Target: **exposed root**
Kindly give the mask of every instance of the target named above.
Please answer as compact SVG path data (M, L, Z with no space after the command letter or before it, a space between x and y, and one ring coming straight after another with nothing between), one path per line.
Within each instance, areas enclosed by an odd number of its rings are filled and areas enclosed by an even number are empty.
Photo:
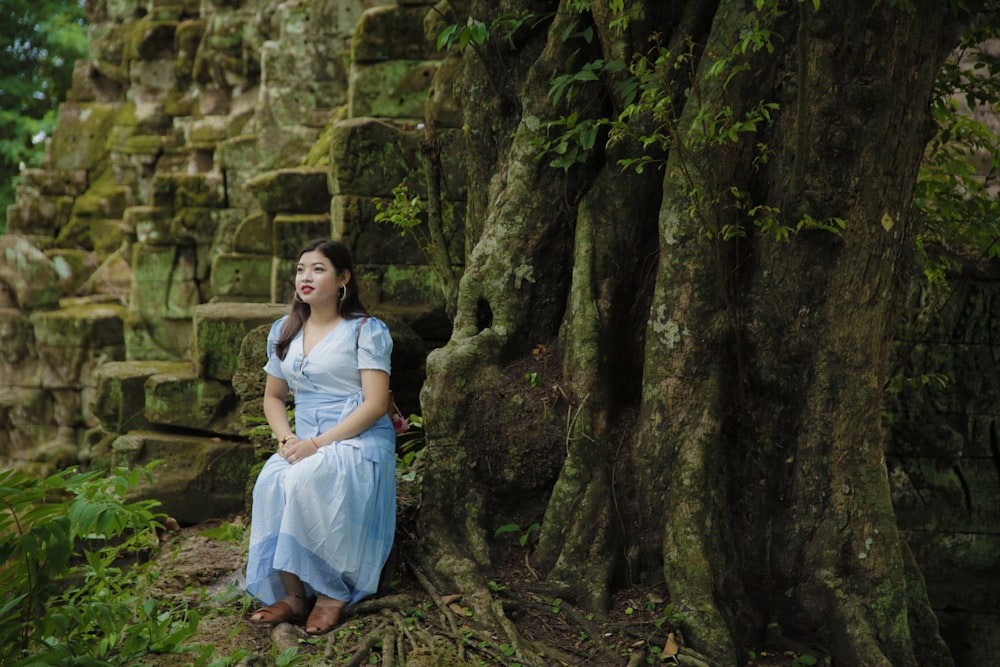
M469 587L459 593L442 593L427 575L416 566L411 566L407 592L371 598L345 609L341 623L321 639L309 637L301 627L281 623L269 632L270 646L255 648L255 654L241 664L247 667L274 664L275 657L294 649L310 664L364 665L377 664L386 667L409 665L449 667L471 664L498 667L517 663L525 667L544 667L581 664L620 667L625 664L643 664L653 657L661 657L668 632L654 611L627 601L637 612L610 625L608 619L595 619L549 592L490 586ZM684 650L666 659L663 664L704 667L698 659L688 660ZM553 636L565 641L557 644L550 641Z

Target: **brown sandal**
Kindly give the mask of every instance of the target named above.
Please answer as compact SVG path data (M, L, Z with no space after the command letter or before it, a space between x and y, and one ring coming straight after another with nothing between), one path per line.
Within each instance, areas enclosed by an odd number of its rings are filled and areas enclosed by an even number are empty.
M321 604L318 600L307 619L305 629L307 634L315 636L324 634L328 632L339 623L342 609L345 603L342 601L333 601L335 604Z
M250 618L251 622L267 625L276 625L285 622L295 623L300 622L305 618L304 614L296 614L290 605L283 600L281 600L273 604L258 609Z

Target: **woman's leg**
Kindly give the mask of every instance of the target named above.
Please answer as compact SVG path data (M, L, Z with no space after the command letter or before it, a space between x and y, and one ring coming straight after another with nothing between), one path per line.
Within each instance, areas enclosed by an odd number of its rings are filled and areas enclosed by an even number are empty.
M251 616L251 621L269 624L275 624L288 621L299 620L305 617L308 609L306 602L305 590L303 584L297 575L289 572L281 571L279 577L285 590L285 595L278 602L261 608Z
M346 603L343 601L334 599L322 594L319 594L316 602L306 622L305 628L307 633L311 635L320 635L326 633L336 625L340 619L341 612Z

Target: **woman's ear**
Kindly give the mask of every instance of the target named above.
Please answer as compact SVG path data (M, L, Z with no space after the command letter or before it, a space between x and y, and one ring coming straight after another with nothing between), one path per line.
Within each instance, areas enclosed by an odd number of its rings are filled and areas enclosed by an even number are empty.
M351 278L351 271L346 269L341 272L341 275L345 277L343 284L345 286L350 282Z

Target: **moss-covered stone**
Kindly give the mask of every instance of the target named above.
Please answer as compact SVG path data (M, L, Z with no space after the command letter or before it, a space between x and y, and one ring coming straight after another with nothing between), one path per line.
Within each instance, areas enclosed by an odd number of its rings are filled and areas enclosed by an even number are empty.
M149 431L133 431L117 438L112 445L112 465L132 468L159 461L153 469L151 485L143 484L129 491L129 501L155 499L161 502L161 510L183 524L191 524L243 511L245 483L251 468L257 462L252 446L244 442L208 436L201 437L166 434Z
M171 241L170 235L171 209L165 207L143 206L134 206L126 209L123 216L123 221L127 229L131 230L140 243L152 245L169 245Z
M271 301L278 303L289 303L294 296L294 277L297 264L297 258L280 258L276 256L272 258L271 283Z
M0 306L0 341L4 341L0 348L0 377L10 378L9 384L28 385L38 384L30 379L15 373L13 369L21 366L24 361L33 356L34 338L34 329L28 313L19 309Z
M438 61L416 60L392 60L367 64L352 63L351 75L350 115L355 118L375 116L398 119L422 120L424 116L424 105L438 66Z
M178 209L186 207L221 208L226 206L225 187L225 180L221 172L210 172L193 174L181 173L158 173L153 179L153 205Z
M424 265L407 266L403 267L388 265L356 264L356 276L360 283L361 293L366 303L399 303L444 308L443 294L437 278L431 269Z
M124 55L126 59L154 60L173 55L176 29L178 24L176 20L157 20L147 17L132 24L132 29L125 43Z
M132 259L133 277L132 291L130 297L130 313L152 320L163 318L190 318L193 307L201 302L199 288L195 278L195 253L193 249L174 246L155 246L144 243L138 243L134 246Z
M321 128L329 121L331 110L346 104L348 100L348 63L340 58L331 56L331 44L327 41L300 39L293 42L283 41L265 42L261 48L263 71L261 95L261 104L266 107L276 124L284 126L298 124Z
M0 242L0 285L6 285L14 299L14 305L24 309L40 308L55 305L61 296L59 285L60 278L53 263L44 253L25 238L13 236L2 236Z
M330 215L312 215L301 214L297 215L275 215L273 222L273 240L274 256L289 259L297 259L301 248L310 241L319 238L329 238L331 233Z
M195 338L194 357L198 377L229 382L236 367L241 342L249 330L261 325L271 323L287 312L287 307L277 304L214 303L197 306L194 313L194 332Z
M320 167L292 168L275 170L261 175L248 182L248 187L255 195L263 210L270 213L282 212L295 213L328 213L330 205L329 192L327 186L327 169Z
M7 209L8 234L40 235L54 237L58 231L69 223L72 215L73 197L67 196L45 197L36 195L18 194L18 202ZM20 185L17 191L22 192Z
M241 136L232 138L220 143L217 147L216 157L220 168L224 170L232 170L249 171L254 169L256 165L260 164L260 157L258 149L258 141L259 137L255 134L246 134Z
M78 196L84 192L88 184L88 172L82 169L72 170L46 169L25 169L20 172L19 188L23 194L31 197Z
M125 322L126 358L131 361L178 361L188 356L193 328L190 316L181 318L153 318L147 319L136 316L129 316Z
M333 125L347 117L348 107L344 105L335 110L332 117L331 122L326 125L309 150L302 164L307 167L328 167L330 158L330 144L332 139Z
M253 301L267 300L270 296L271 255L223 254L214 258L211 273L212 288L216 300L232 300L243 299Z
M161 151L163 142L162 136L158 135L131 135L125 141L122 150L125 154L132 155L156 155Z
M351 55L354 62L364 63L391 60L422 60L439 59L443 54L436 47L436 36L428 36L425 30L425 20L431 9L427 6L404 6L395 4L370 8L364 13L352 34Z
M460 129L465 124L461 108L455 95L455 89L452 84L461 66L462 58L457 54L452 54L440 62L430 86L425 104L424 118L439 130L449 128Z
M87 465L89 469L106 473L111 471L111 462L110 458L111 446L117 434L98 426L84 431L80 455L81 461Z
M145 382L145 416L151 424L184 428L228 435L238 435L240 431L239 411L235 395L227 383L199 378L190 367L184 373L163 373L150 376Z
M270 216L263 213L257 212L246 217L239 223L233 241L233 247L236 252L248 254L266 255L270 256L273 251L273 226Z
M332 195L345 194L374 197L391 197L391 190L405 179L420 192L424 189L420 168L419 151L424 131L411 130L370 118L358 118L345 121L334 126L332 138L329 176L330 180L329 190Z
M95 374L96 388L91 406L92 413L100 420L101 427L107 432L116 433L125 433L130 430L148 428L149 423L145 415L145 383L148 378L158 374L191 372L191 364L182 362L120 361L103 364Z
M88 279L98 266L101 254L77 248L60 248L46 251L46 255L50 258L56 271L60 278L60 291L64 294L73 294Z
M105 251L118 247L123 239L123 232L119 223L129 202L130 191L117 183L111 169L104 169L92 181L86 192L75 198L69 222L58 231L57 244L64 247L82 247L88 249Z
M180 21L176 26L174 40L174 50L179 53L183 52L193 54L197 51L198 46L204 32L205 26L205 21L201 18L191 18Z
M434 251L430 247L422 248L413 233L395 226L390 222L376 222L375 217L380 211L376 204L376 198L342 195L335 195L332 201L332 233L335 238L340 238L351 246L356 261L361 262L406 265L429 263L427 253ZM464 216L465 208L464 202L453 204L446 201L442 208L444 235L450 243L446 249L451 265L460 266L464 264L465 246ZM423 238L429 238L425 222L415 232Z
M241 402L244 414L256 415L258 423L265 423L262 405L257 399L262 399L266 381L266 373L262 370L267 361L266 340L272 325L270 323L260 325L248 331L244 337L241 344L236 368L231 381L234 390ZM257 401L252 407L247 404Z
M35 349L42 364L41 384L45 387L56 388L94 386L93 376L96 368L104 362L124 358L124 337L122 321L123 308L114 305L96 304L31 313L31 321L34 329Z
M229 131L229 118L225 116L209 116L192 122L187 129L187 143L190 148L198 149L209 148L213 149L219 143L227 139Z
M190 116L195 113L197 106L197 99L190 92L184 91L168 91L164 99L163 108L165 114L170 117L179 117ZM178 74L179 77L185 75L182 69Z
M52 162L51 166L56 169L67 170L94 169L106 156L106 140L117 112L113 105L100 103L67 103L60 104L59 115L59 122L53 133L51 146Z
M38 444L55 438L58 430L54 413L54 402L51 392L35 387L15 387L0 393L0 407L4 407L6 428L3 430L9 432L8 443L14 450L29 451Z

